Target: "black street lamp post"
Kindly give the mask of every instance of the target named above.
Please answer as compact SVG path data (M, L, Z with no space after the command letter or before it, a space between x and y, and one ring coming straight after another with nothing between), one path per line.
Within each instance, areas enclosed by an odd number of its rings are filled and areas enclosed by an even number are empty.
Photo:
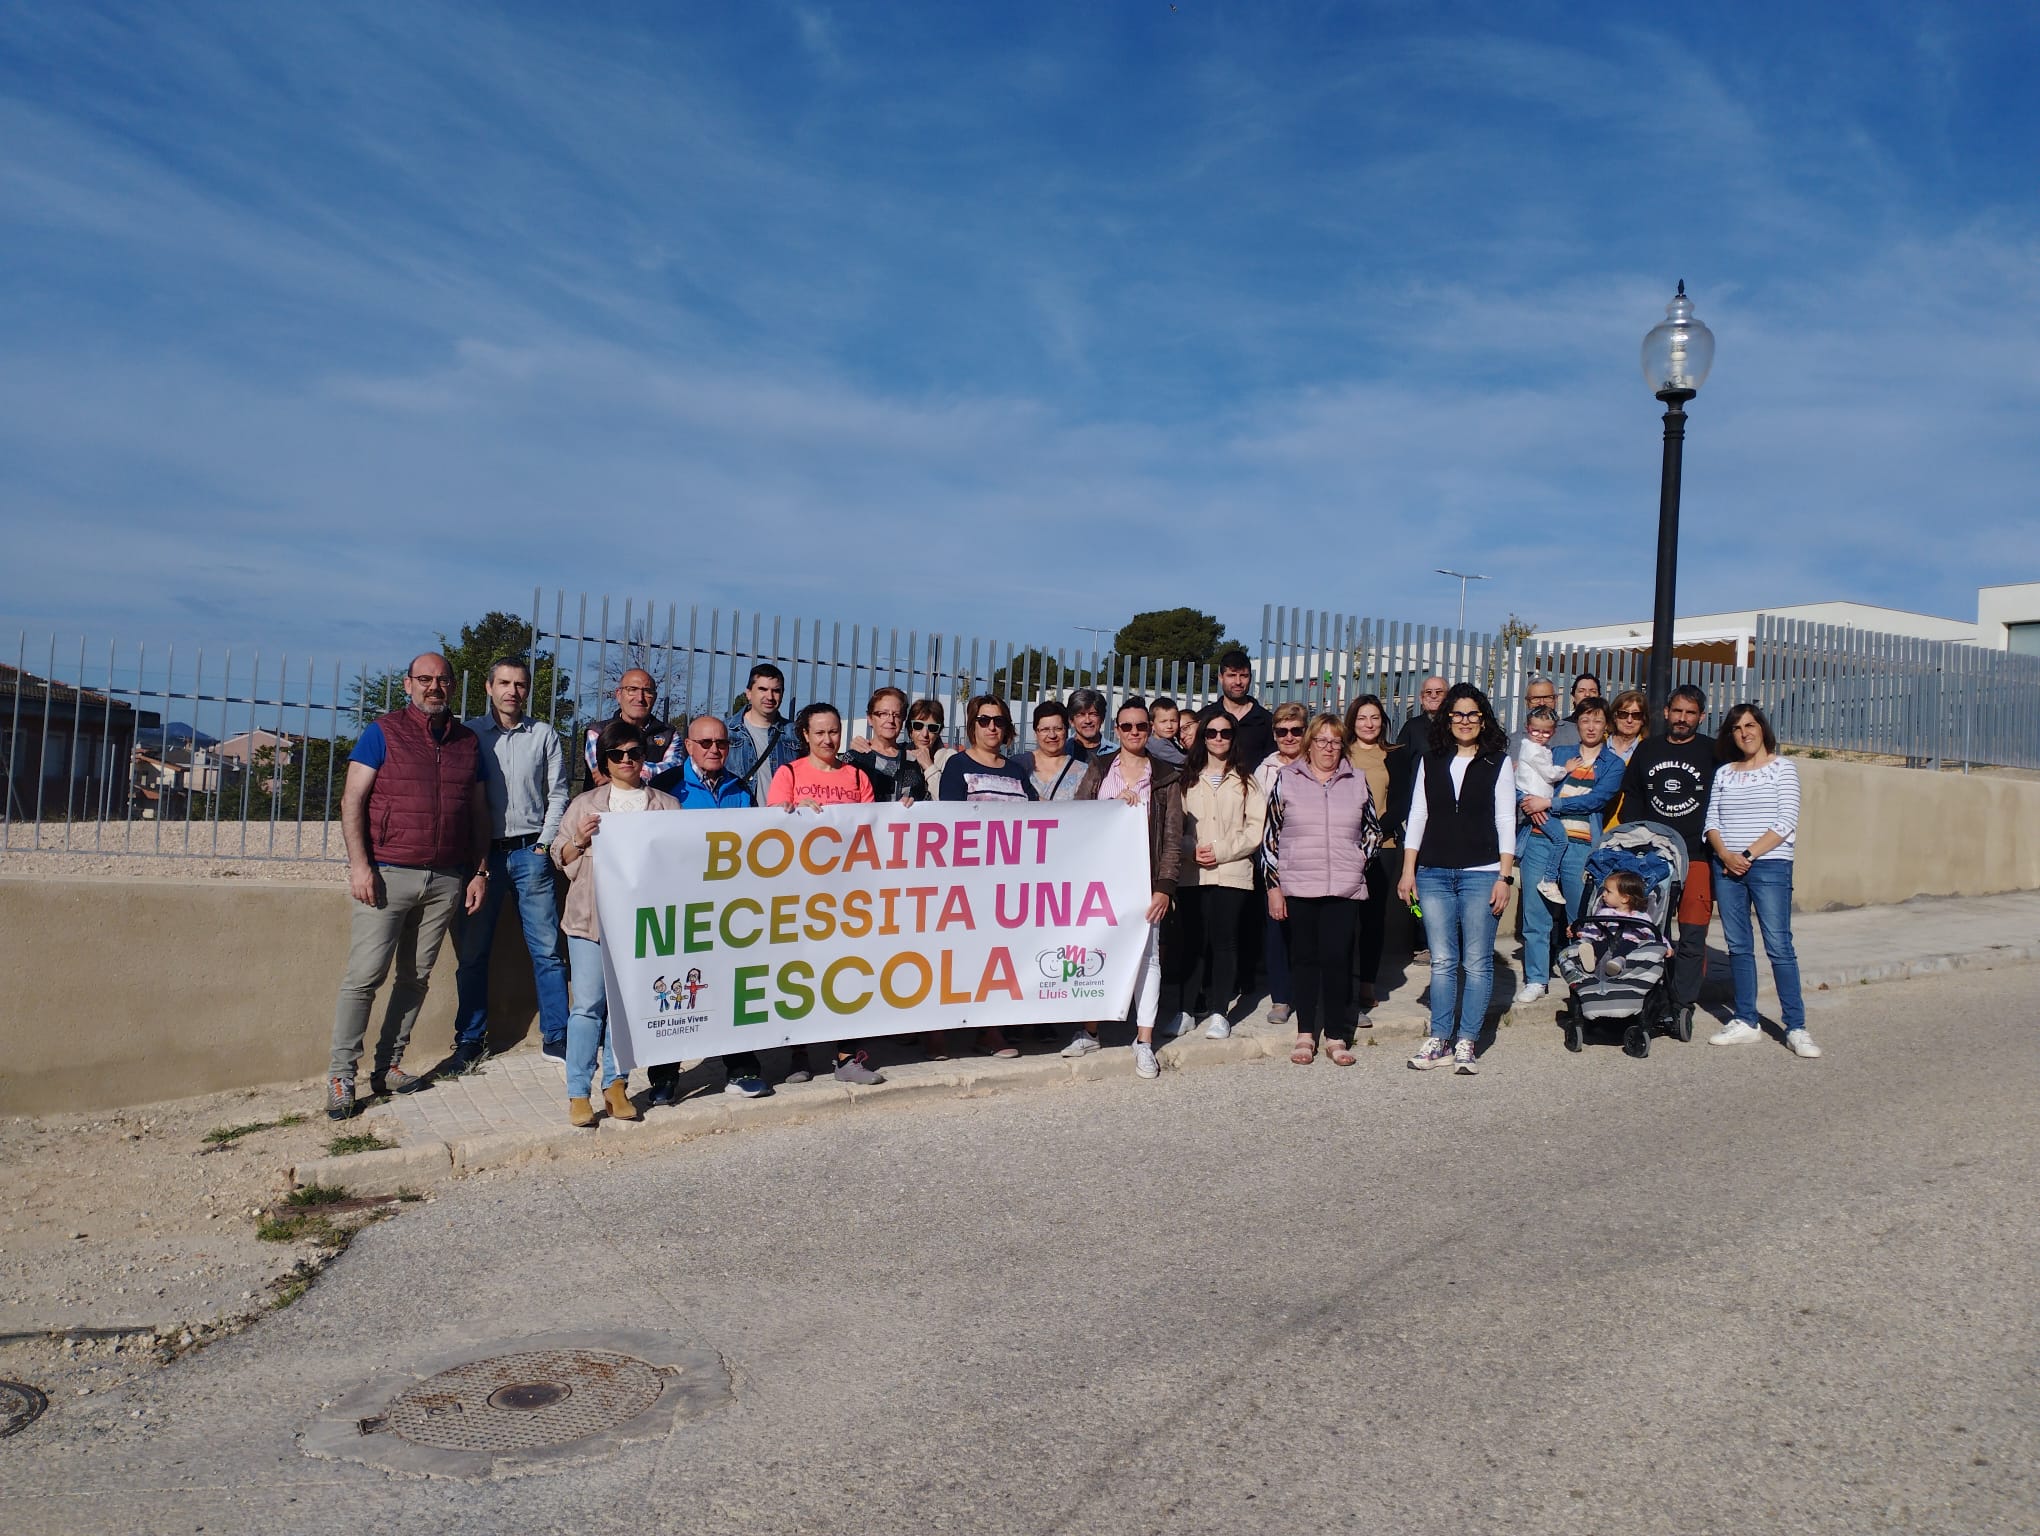
M1712 332L1696 318L1681 279L1674 300L1667 306L1666 319L1647 333L1641 356L1646 380L1657 399L1665 404L1664 435L1652 640L1647 688L1652 724L1660 720L1672 686L1679 519L1686 403L1694 398L1711 367L1714 347Z

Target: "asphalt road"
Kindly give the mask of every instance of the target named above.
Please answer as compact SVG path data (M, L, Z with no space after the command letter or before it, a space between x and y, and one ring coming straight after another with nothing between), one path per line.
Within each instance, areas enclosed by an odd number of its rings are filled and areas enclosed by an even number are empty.
M1659 1046L1646 1063L1605 1048L1569 1058L1552 1036L1505 1030L1478 1078L1409 1072L1386 1040L1351 1071L1276 1063L1099 1083L718 1139L661 1153L487 1174L370 1231L297 1306L108 1398L68 1402L0 1448L0 1528L12 1532L740 1531L745 1532L2016 1532L2036 1529L2035 1136L2040 968L2018 968L1858 989L1825 1000L1813 1023L1829 1055L1803 1063L1778 1047ZM594 1464L492 1482L427 1481L304 1456L295 1437L328 1400L406 1359L554 1329L661 1328L724 1356L736 1380L728 1407Z

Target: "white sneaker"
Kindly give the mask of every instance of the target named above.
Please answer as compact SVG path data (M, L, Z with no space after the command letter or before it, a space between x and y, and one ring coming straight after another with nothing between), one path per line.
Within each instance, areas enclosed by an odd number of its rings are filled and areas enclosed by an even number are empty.
M1537 883L1536 892L1548 902L1554 905L1564 905L1564 898L1559 884L1555 880L1547 879Z
M1159 1076L1159 1067L1154 1047L1151 1043L1136 1041L1133 1047L1134 1063L1136 1074L1143 1079L1153 1079Z
M1723 1028L1709 1037L1710 1045L1728 1045L1754 1042L1764 1038L1763 1030L1741 1019L1732 1019Z
M1075 1031L1069 1043L1061 1050L1060 1055L1066 1058L1078 1058L1101 1050L1100 1043L1096 1036L1080 1028Z
M1537 983L1528 983L1517 992L1515 1000L1520 1003L1529 1003L1538 1001L1548 996L1548 988L1545 984Z
M1822 1050L1811 1038L1807 1030L1800 1028L1787 1031L1786 1043L1795 1055L1809 1060L1822 1056Z
M1478 1071L1473 1042L1462 1039L1456 1042L1453 1051L1454 1071L1459 1074L1472 1075Z
M1232 1024L1224 1014L1214 1013L1205 1020L1204 1034L1206 1039L1219 1040L1229 1038L1232 1032Z
M1195 1027L1196 1021L1188 1011L1181 1011L1161 1027L1160 1032L1172 1038L1179 1037L1192 1031Z

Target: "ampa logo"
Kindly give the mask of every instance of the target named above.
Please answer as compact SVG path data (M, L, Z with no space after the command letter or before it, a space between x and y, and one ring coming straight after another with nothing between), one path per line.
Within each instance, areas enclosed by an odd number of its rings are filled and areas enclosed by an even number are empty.
M1102 949L1079 945L1065 945L1039 952L1036 964L1044 980L1061 983L1094 978L1102 974L1106 956Z

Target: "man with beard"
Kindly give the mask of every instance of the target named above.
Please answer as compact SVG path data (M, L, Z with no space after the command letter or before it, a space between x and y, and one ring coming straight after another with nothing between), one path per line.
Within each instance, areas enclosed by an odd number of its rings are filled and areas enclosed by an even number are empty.
M1232 754L1249 775L1274 751L1272 718L1269 710L1250 694L1253 680L1249 658L1242 648L1227 649L1217 660L1221 694L1220 707L1234 721L1235 735ZM1208 717L1212 712L1208 706L1204 712Z
M346 773L342 811L352 905L350 952L336 1007L327 1093L328 1118L345 1120L356 1109L355 1081L374 997L394 961L397 968L373 1062L370 1091L407 1093L426 1086L427 1077L406 1073L399 1064L423 1002L432 965L457 910L473 915L482 905L489 877L491 817L476 735L450 712L453 671L444 655L425 652L410 663L403 683L408 703L368 725L352 750Z
M1678 912L1679 930L1674 973L1675 996L1682 1013L1689 1015L1696 1004L1704 974L1707 934L1712 912L1710 863L1703 830L1717 759L1715 741L1697 731L1707 706L1702 689L1686 683L1674 689L1665 706L1665 733L1639 742L1625 771L1617 814L1624 824L1648 819L1676 831L1684 838L1689 856L1688 874Z

